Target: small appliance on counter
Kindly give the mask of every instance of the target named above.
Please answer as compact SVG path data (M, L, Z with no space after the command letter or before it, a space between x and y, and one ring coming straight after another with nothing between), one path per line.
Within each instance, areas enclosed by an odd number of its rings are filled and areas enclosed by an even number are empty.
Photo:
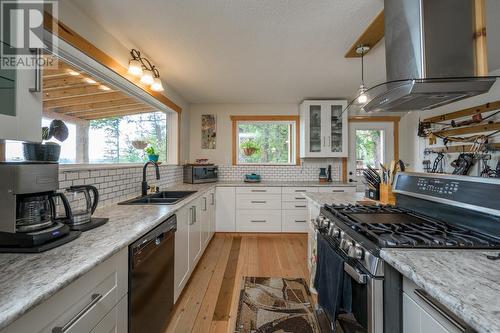
M110 219L106 218L97 218L92 216L99 202L99 194L96 187L89 185L82 185L80 186L72 186L66 189L66 194L69 199L70 205L70 213L65 222L70 226L71 230L86 231L95 228L104 224Z
M251 183L260 183L261 181L261 176L257 174L253 173L249 174L245 174L244 178L244 182Z
M217 182L218 178L218 166L211 164L186 164L184 166L183 175L184 183L188 183L192 184L203 183Z
M71 231L68 225L64 223L66 216L71 216L71 209L68 201L64 194L56 192L58 188L59 167L57 163L21 162L1 162L0 167L0 223L0 252L14 252L35 253L45 251L66 243L77 238L81 233L77 231ZM57 216L55 198L59 198L62 202L65 213L65 217Z

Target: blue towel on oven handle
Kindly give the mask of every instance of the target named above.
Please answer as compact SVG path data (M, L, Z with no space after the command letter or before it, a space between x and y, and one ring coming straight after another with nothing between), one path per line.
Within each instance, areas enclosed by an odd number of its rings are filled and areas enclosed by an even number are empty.
M317 241L317 269L314 282L314 285L318 292L318 302L321 307L327 314L332 323L334 323L339 313L344 312L350 313L352 308L352 291L351 280L348 275L344 272L344 258L334 250L328 241L320 234L318 234Z

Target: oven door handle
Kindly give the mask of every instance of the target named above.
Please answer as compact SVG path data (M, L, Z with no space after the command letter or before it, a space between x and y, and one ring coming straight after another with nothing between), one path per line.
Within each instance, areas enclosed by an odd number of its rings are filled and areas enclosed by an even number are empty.
M353 267L346 262L344 262L344 271L350 276L358 283L361 284L366 284L368 279L368 275L361 272L357 269Z

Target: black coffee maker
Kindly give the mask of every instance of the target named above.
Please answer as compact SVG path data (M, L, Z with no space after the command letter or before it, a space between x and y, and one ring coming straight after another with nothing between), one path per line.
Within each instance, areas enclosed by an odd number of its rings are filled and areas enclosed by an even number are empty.
M78 237L81 232L73 232L64 222L66 217L71 215L70 205L64 194L57 192L58 186L58 163L19 162L9 163L0 163L0 217L0 252L22 252L31 253L44 251L66 243ZM56 209L56 198L60 199L63 204L66 213L65 217L58 217Z

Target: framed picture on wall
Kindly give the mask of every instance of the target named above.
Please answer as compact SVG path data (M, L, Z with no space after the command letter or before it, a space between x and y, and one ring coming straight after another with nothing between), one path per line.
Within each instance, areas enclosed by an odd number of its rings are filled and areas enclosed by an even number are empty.
M202 115L201 124L201 149L216 149L216 117L213 113L208 115Z

